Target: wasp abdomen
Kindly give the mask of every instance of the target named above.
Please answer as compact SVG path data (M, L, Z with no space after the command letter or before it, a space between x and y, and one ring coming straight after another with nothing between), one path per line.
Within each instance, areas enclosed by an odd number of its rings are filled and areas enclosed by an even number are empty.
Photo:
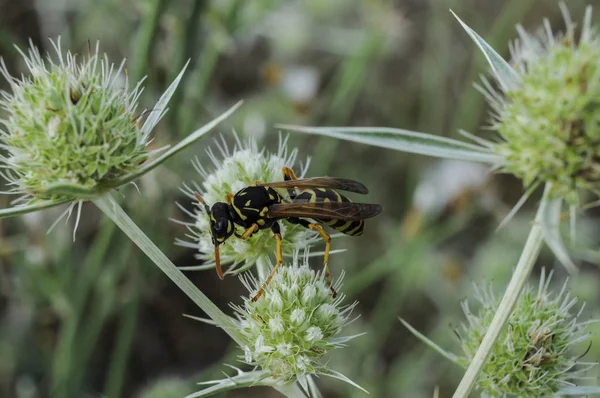
M311 203L320 202L326 203L343 202L352 202L351 200L334 190L325 188L317 188L313 189L307 189L301 192L294 200L305 200ZM340 219L320 218L316 220L340 232L350 236L358 236L362 235L364 228L364 220L351 221Z

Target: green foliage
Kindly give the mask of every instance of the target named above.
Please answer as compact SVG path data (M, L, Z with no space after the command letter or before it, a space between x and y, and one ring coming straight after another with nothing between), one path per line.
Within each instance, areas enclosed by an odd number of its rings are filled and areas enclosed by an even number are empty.
M12 45L31 39L42 48L48 42L35 35L59 32L83 69L91 60L86 41L99 36L109 57L128 58L121 76L135 82L148 75L140 103L155 109L137 111L116 124L146 138L170 107L149 147L115 143L119 157L139 151L142 164L120 173L86 163L87 149L79 151L82 179L49 182L34 198L19 185L7 185L33 204L0 209L0 217L31 213L2 223L0 252L0 397L136 396L223 396L270 395L272 386L287 396L366 397L334 368L367 388L372 396L430 398L436 384L440 397L451 396L464 371L413 339L396 319L400 316L438 344L438 352L455 341L456 303L470 293L471 280L493 282L498 289L504 288L533 223L562 263L569 256L558 232L565 229L563 191L545 206L544 216L532 222L532 208L543 181L534 180L520 204L526 204L500 232L511 237L492 252L493 264L480 258L482 248L499 242L494 230L523 190L521 182L491 175L468 187L456 183L470 176L438 162L438 180L421 171L432 164L431 158L401 154L388 149L492 164L501 171L505 159L494 152L496 141L465 134L473 143L453 139L460 128L475 132L484 118L485 100L471 85L483 68L483 56L468 54L473 47L447 10L452 8L474 27L467 29L502 82L519 63L504 62L506 43L514 37L515 23L537 21L541 14L558 21L558 9L530 0L468 4L451 0L428 2L364 2L357 0L290 2L280 0L197 2L144 1L73 2L28 0L0 5L0 53L14 77L23 70L26 77L9 81L20 86L29 77ZM368 333L349 347L320 357L321 345L311 350L305 330L294 335L290 343L313 356L310 369L347 382L300 374L281 386L281 366L272 371L254 360L231 373L223 364L234 364L245 345L253 352L259 335L279 344L270 324L258 323L259 332L244 337L226 302L239 300L241 286L236 277L218 281L213 273L180 273L174 268L211 267L212 248L204 214L193 207L196 202L176 189L182 182L197 181L189 187L210 197L209 204L256 180L281 180L281 163L298 170L298 164L278 152L275 123L329 126L318 133L329 137L290 134L290 147L313 158L307 176L329 175L357 179L371 189L363 200L384 205L384 214L369 221L364 237L337 239L330 265L335 281L343 268L348 274L345 291L362 316L342 329L345 335ZM271 232L265 231L244 242L232 238L231 269L263 273L275 249ZM195 142L235 110L213 118L242 97L246 102L222 131L225 148L237 142L232 127L244 143L228 153L205 154L210 142ZM78 239L73 243L63 227L57 227L49 238L43 234L60 213L47 207L75 200L83 207ZM100 240L96 210L88 198L118 223L194 302L189 301L117 230ZM322 244L303 228L297 236L287 223L283 249L290 256L296 245ZM595 219L573 208L581 221L571 226L578 238L596 243L597 229L580 230L583 221L595 227ZM414 188L426 182L438 187L428 193L441 203L436 213L429 211ZM189 212L186 248L172 246L173 238L187 232L166 219L182 219ZM591 395L599 388L579 385L561 389L561 395ZM597 269L586 266L587 291L600 291ZM86 112L94 114L101 106L100 94L87 91ZM47 146L51 109L37 109L46 116L38 145ZM201 178L186 156L173 156L193 143ZM265 309L270 320L280 316L291 332L295 327L288 312ZM221 323L229 334L180 316L183 311L211 324ZM597 245L579 255L598 264ZM99 114L120 118L120 108L108 105ZM568 1L573 15L581 15L583 0ZM103 143L83 120L92 147ZM102 193L119 186L115 196L126 212ZM529 268L536 262L539 245L525 257ZM599 356L596 342L584 357L594 362ZM322 267L322 254L312 251L312 267ZM597 302L589 298L586 311L597 317ZM75 107L68 91L60 98L64 107ZM81 263L85 252L94 256L93 267ZM65 134L79 134L73 124L60 127ZM194 384L219 377L200 392ZM48 71L62 68L57 61L46 60ZM1 168L10 183L20 176ZM394 129L331 126L398 126ZM328 340L342 346L347 339L334 336ZM581 188L594 189L582 179L573 182ZM179 139L184 139L167 150L151 153ZM37 286L42 305L27 286ZM114 94L121 103L126 91L117 89ZM214 120L190 135L202 120ZM247 315L246 306L259 303L242 302L238 308ZM544 265L555 259L542 250ZM247 152L246 138L252 138L253 151ZM28 99L46 99L45 90ZM585 344L569 356L586 353ZM128 183L135 180L141 196ZM294 356L273 359L280 364ZM3 108L0 119L10 123ZM574 48L583 42L577 33ZM66 264L59 249L69 254Z

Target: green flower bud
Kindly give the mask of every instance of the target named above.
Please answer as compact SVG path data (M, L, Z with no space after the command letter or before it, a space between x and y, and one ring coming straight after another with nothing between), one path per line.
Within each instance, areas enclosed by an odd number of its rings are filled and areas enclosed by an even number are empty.
M349 305L342 305L344 295L340 294L334 299L322 273L311 270L308 265L308 254L304 255L300 265L297 253L291 265L280 267L267 287L262 297L255 302L247 298L243 306L234 306L238 318L240 330L247 342L244 351L243 361L251 365L259 367L271 377L283 383L311 374L331 374L320 360L330 351L340 347L353 337L343 338L337 337L342 329L349 321L349 316L356 303ZM251 277L242 279L252 298L263 284ZM338 291L342 278L338 278L334 288Z
M18 202L23 203L39 200L64 200L71 201L89 198L115 187L119 179L136 171L150 157L146 149L149 132L140 126L140 114L136 112L137 102L141 93L141 81L131 90L124 69L124 61L117 67L99 54L97 44L94 51L80 58L69 51L64 55L59 42L52 42L56 56L43 59L38 49L32 45L27 54L21 52L31 76L12 77L2 62L0 72L10 84L11 93L2 92L0 107L8 115L0 122L2 147L6 151L0 158L3 164L3 175L9 182L12 193L22 195Z
M543 30L537 35L527 33L522 27L518 27L520 38L512 47L512 64L520 78L520 83L499 95L486 81L482 90L494 109L492 127L504 140L493 145L493 150L505 158L504 170L517 176L528 186L537 182L552 184L554 196L566 198L571 204L578 204L578 192L584 190L600 193L600 100L600 38L597 31L591 28L591 8L589 8L579 35L563 4L566 27L565 35L552 35L549 23L545 21Z
M574 386L574 382L583 378L584 373L597 364L580 361L586 350L585 342L591 337L585 331L590 321L582 322L578 320L583 308L575 314L571 312L577 304L577 299L572 297L564 284L559 294L553 295L549 289L552 273L547 279L543 271L538 289L528 288L522 293L506 325L495 344L488 361L483 367L478 383L478 388L488 396L495 397L515 396L520 397L539 397L554 396L563 389ZM476 288L476 298L481 307L477 313L471 313L468 302L463 302L463 309L468 321L459 333L464 354L459 360L460 364L466 367L475 354L500 302L490 287Z

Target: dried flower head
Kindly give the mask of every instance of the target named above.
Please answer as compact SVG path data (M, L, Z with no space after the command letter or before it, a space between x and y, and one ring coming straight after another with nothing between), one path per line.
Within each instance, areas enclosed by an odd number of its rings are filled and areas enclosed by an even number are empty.
M543 271L538 289L528 288L522 293L510 318L507 326L503 329L487 363L483 366L477 387L488 396L495 397L515 396L522 397L534 397L553 396L563 389L574 386L574 381L582 379L585 372L597 363L580 361L586 348L584 343L591 337L585 330L591 321L578 322L584 306L575 314L571 313L578 301L568 293L565 283L558 295L553 295L549 288L552 274L546 277ZM476 288L475 296L481 307L477 313L472 313L467 301L463 302L463 309L468 321L459 333L464 355L458 360L465 368L475 354L500 302L490 287Z
M283 181L282 167L292 167L296 161L298 150L287 151L287 139L280 139L278 151L271 154L264 149L259 150L256 141L250 138L243 144L235 134L236 145L231 153L223 139L215 145L222 158L221 160L210 148L208 154L214 165L214 170L210 173L197 159L192 163L203 179L202 186L194 185L193 189L186 186L183 191L197 203L192 192L199 191L205 202L210 206L216 202L224 202L228 193L235 193L241 189L258 181L263 182ZM260 230L247 240L243 240L232 237L220 245L221 264L232 264L228 272L240 272L253 266L257 261L266 260L275 253L273 234L270 230ZM209 224L209 218L201 205L194 213L188 213L194 221L184 223L191 233L187 235L189 241L179 239L175 242L180 245L193 248L199 251L197 258L206 263L198 267L191 267L187 269L206 269L215 267L214 249ZM284 255L290 256L297 250L319 241L317 234L301 226L292 224L282 219L280 223ZM300 178L305 174L309 164L308 159L304 166L299 170ZM284 188L277 191L284 197L289 196Z
M280 267L267 287L263 296L255 302L247 298L243 306L234 306L238 317L240 330L247 342L244 351L243 362L258 367L267 372L269 376L282 382L294 380L301 376L313 374L332 374L321 361L324 355L334 349L342 346L353 337L337 337L342 329L349 321L349 316L356 303L349 305L342 305L345 296L341 293L334 299L322 273L311 270L308 264L308 251L300 260L296 251L292 264ZM263 284L252 277L246 277L242 279L252 298ZM334 288L339 291L342 278L336 280Z

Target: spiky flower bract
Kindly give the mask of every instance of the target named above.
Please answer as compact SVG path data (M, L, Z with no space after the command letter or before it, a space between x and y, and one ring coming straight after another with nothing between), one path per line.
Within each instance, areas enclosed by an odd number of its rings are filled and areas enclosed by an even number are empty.
M234 306L239 322L239 328L247 343L244 349L243 361L267 372L268 376L283 382L291 381L303 376L313 374L332 374L320 359L330 351L341 346L353 337L344 338L338 336L343 327L348 323L350 314L356 303L342 306L345 296L339 293L342 278L337 278L334 288L339 292L335 299L322 273L313 271L308 264L308 252L299 260L297 252L291 264L280 267L267 287L262 297L255 302L248 298L242 306ZM252 298L263 284L247 276L243 281Z
M511 63L519 78L519 83L499 93L485 81L482 90L494 109L492 127L502 137L502 141L493 145L493 150L504 158L504 170L521 178L526 186L538 183L552 183L554 197L564 197L570 204L578 204L579 192L588 190L600 196L600 101L600 38L597 31L591 28L591 8L588 8L580 33L570 18L566 7L562 6L567 33L554 35L547 20L542 31L536 35L528 33L519 25L518 30L520 37L511 47L512 59Z
M202 186L194 185L194 190L187 187L183 190L194 200L193 190L200 192L207 204L211 206L216 202L225 202L228 193L235 193L241 189L257 182L283 181L282 167L293 167L297 157L297 149L287 150L287 139L280 139L278 151L273 154L264 149L259 149L255 140L251 137L244 143L234 134L236 142L233 152L229 150L223 139L215 145L221 158L209 149L208 154L214 165L214 170L209 172L197 159L192 163L203 179ZM261 260L266 260L274 254L275 244L272 232L268 229L259 231L247 240L242 240L233 236L219 246L222 264L232 264L228 272L238 272L249 268ZM191 233L187 236L192 241L177 240L178 244L199 250L197 258L208 264L202 266L189 268L202 269L214 267L214 245L211 238L209 217L200 205L192 216L194 221L186 223ZM291 256L296 249L300 249L318 241L317 235L312 231L298 225L294 225L282 220L280 223L284 255ZM296 169L300 179L305 174L309 163L307 159L305 166ZM282 196L287 197L287 190L277 190Z
M21 51L30 74L20 78L12 77L3 62L0 71L10 85L11 92L2 92L0 107L8 116L1 121L2 147L5 151L0 160L3 164L3 175L9 183L12 193L21 195L17 203L26 203L37 200L74 200L96 195L116 186L116 180L135 171L148 159L149 153L144 149L148 143L148 132L141 128L139 121L140 115L136 113L137 102L141 93L141 81L131 90L124 69L124 60L117 68L104 56L99 55L99 44L92 53L79 57L68 50L64 55L59 42L52 42L56 60L49 56L45 60L33 44L26 55Z
M527 288L520 297L508 321L492 351L488 361L483 367L477 385L480 390L491 397L544 397L554 396L563 389L574 385L575 381L582 379L585 372L597 363L584 362L580 359L587 349L585 343L591 336L584 331L591 321L583 322L578 321L584 306L576 313L572 312L578 301L567 292L566 281L558 294L554 295L549 288L552 274L546 277L544 271L537 289ZM466 367L475 354L499 304L499 300L490 287L476 287L475 296L481 307L477 313L472 313L467 301L463 302L463 309L468 321L459 333L464 355L458 362Z

